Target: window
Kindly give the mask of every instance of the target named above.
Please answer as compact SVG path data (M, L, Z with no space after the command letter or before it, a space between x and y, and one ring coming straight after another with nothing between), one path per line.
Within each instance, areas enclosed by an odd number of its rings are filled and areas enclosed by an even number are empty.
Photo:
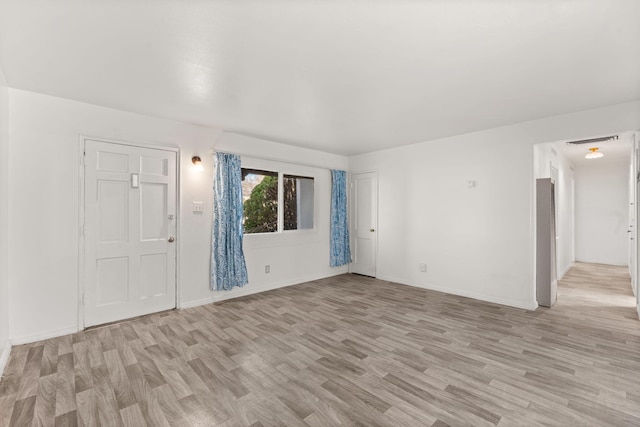
M242 168L242 181L244 212L243 226L245 234L263 233L310 229L314 229L314 178L255 169ZM278 206L284 206L281 213Z
M243 223L245 234L275 232L278 230L278 215L277 211L278 203L278 173L251 169L246 169L242 168L242 175L243 205L244 214Z
M284 230L313 229L314 225L314 178L289 175L284 175Z

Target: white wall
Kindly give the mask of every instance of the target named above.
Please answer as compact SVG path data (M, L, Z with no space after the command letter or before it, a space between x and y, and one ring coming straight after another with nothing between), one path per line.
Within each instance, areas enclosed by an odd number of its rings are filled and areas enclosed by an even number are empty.
M222 134L217 130L110 109L9 88L10 116L10 158L17 159L9 164L8 252L12 341L17 344L76 331L78 326L79 134L157 145L178 146L181 150L180 262L179 267L180 305L184 307L344 272L328 268L328 206L328 172L323 168L337 168L358 171L378 169L380 182L379 235L379 277L522 307L533 307L532 181L533 143L636 129L640 128L640 102L540 120L354 157L348 160L344 157L231 134ZM310 239L248 241L246 249L251 284L227 293L213 293L208 290L212 170L211 147L221 150L289 163L314 163L304 169L318 175L318 234ZM192 170L190 159L195 153L202 157L205 170L201 174ZM205 215L191 213L191 201L205 201ZM428 273L418 273L418 262L428 263ZM470 189L465 185L469 179L477 180L477 187ZM272 274L265 276L263 266L270 263Z
M218 139L215 148L219 151L241 154L243 167L279 171L291 174L314 177L315 195L315 226L313 230L262 235L244 235L244 250L250 282L248 285L225 292L203 292L192 287L184 288L183 307L249 294L348 272L348 267L334 268L329 267L329 236L331 179L330 168L345 169L349 166L346 157L291 146L237 134L224 132ZM194 258L185 261L193 268L199 268L201 272L207 274L198 280L208 280L209 246L199 248ZM213 200L209 196L205 200L205 210L211 212ZM207 165L205 174L207 182L211 182L212 165ZM197 234L203 233L202 225L195 228L189 227L190 232ZM270 265L270 274L265 274L265 265ZM206 263L207 269L203 271L199 266ZM209 222L211 215L205 215ZM208 238L205 245L210 245ZM184 197L185 203L190 204Z
M599 163L595 159L592 164L577 166L576 171L576 261L616 265L629 265L629 244L627 231L629 224L629 166L628 162L610 163Z
M247 249L247 255L250 283L239 291L209 292L209 273L212 165L211 151L222 134L218 130L150 117L14 89L10 89L11 114L10 119L10 156L22 162L11 162L9 170L11 184L9 218L10 227L9 252L11 295L11 336L14 343L29 342L78 330L78 279L79 181L79 134L141 143L177 147L181 149L180 225L179 304L184 307L327 276L345 271L328 267L328 229L318 228L318 239L311 242L278 242L270 247ZM346 167L348 161L344 157L289 147L281 144L224 134L217 149L260 157L272 157L291 162L300 162L315 158L320 166ZM203 160L204 172L196 172L191 166L191 156L198 154ZM205 214L192 214L191 201L204 201ZM272 265L272 274L265 277L262 265L267 261ZM319 201L326 203L326 180L319 184L323 195ZM329 205L318 207L320 213L329 211Z
M553 143L544 143L534 145L534 178L551 178L551 164L555 166L558 171L558 175L555 188L557 196L556 203L557 209L556 232L556 251L558 280L562 278L571 267L574 257L574 187L575 177L573 165Z
M350 172L377 170L379 179L378 274L380 278L524 308L536 307L534 281L533 144L640 128L640 101L604 108L543 119L357 156L350 158ZM417 265L422 262L427 263L427 273L419 273ZM477 180L477 187L467 188L468 180Z
M10 348L10 331L9 327L10 323L8 259L9 254L8 233L8 221L9 175L8 171L9 163L9 96L5 76L1 66L0 67L0 377L8 359Z

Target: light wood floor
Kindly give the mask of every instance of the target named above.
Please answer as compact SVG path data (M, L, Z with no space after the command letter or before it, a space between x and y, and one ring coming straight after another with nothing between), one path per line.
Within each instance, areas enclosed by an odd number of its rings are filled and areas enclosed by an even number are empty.
M328 426L563 425L640 425L640 323L636 318L626 268L578 263L560 284L557 306L530 312L353 275L345 275L206 306L152 315L71 335L13 348L0 388L0 425L116 425Z

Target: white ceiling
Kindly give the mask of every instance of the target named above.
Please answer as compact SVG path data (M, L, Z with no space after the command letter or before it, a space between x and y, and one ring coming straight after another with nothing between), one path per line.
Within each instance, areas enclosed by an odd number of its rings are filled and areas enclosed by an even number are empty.
M0 61L11 87L233 131L281 142L342 154L353 154L412 143L554 115L640 99L640 0L469 0L465 1L355 0L206 1L162 0L0 0Z

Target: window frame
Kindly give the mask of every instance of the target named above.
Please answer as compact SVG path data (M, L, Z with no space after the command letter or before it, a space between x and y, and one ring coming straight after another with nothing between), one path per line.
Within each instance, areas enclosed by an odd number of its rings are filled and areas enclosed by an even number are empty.
M318 226L317 221L319 212L318 207L318 184L320 177L319 169L305 166L268 160L241 156L241 168L274 173L277 173L278 179L278 188L277 231L271 232L249 233L244 233L244 239L249 242L256 241L284 240L302 238L307 238L318 234ZM313 228L284 230L284 175L313 179L314 184L313 207Z

